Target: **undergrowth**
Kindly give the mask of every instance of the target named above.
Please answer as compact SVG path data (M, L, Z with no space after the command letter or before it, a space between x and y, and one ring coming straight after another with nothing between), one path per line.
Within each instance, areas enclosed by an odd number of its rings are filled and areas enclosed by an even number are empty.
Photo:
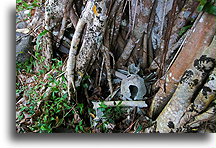
M55 129L60 127L63 128L71 129L71 132L85 132L85 123L82 118L84 111L84 105L80 103L73 101L68 101L67 86L67 82L63 70L62 72L63 62L56 58L51 60L52 64L50 67L41 66L43 67L35 72L36 66L43 64L44 58L41 54L41 49L40 40L47 32L46 30L38 35L36 42L36 47L33 56L27 61L23 63L16 63L16 72L17 76L16 85L16 93L18 96L16 99L17 103L16 108L17 113L16 116L16 125L18 133L35 132L44 133L52 133ZM84 83L83 86L87 87Z

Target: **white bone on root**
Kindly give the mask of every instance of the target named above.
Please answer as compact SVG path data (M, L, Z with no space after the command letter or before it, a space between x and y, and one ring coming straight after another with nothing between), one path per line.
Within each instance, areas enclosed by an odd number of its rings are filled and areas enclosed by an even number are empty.
M113 107L120 103L121 102L120 106L121 105L123 107L137 107L142 108L147 107L147 103L146 105L145 101L104 101L103 103L107 106ZM96 109L100 107L101 102L92 102L94 106L93 108Z

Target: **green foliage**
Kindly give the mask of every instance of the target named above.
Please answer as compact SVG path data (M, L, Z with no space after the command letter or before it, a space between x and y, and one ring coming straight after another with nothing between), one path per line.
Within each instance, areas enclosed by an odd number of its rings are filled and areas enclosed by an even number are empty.
M82 115L84 110L84 104L80 104L78 103L76 107L76 108L79 112L80 115Z
M35 125L34 128L33 126L34 130L39 130L39 132L48 132L48 133L52 132L52 129L58 127L63 124L65 117L70 116L70 114L67 114L67 116L65 116L67 112L71 109L71 108L70 104L69 106L66 97L67 97L66 95L62 96L57 96L58 92L58 89L56 88L52 88L53 90L52 94L49 100L45 101L43 106L41 107L43 112L40 117L38 117Z
M40 41L43 36L48 32L47 30L43 30L38 36L36 42L36 49L39 50L40 45Z
M216 15L216 0L197 0L200 2L198 7L198 11L203 11L211 14Z
M52 69L58 69L63 66L63 62L57 59L52 59L53 63L52 65Z
M30 57L29 60L28 60L23 63L16 62L16 71L24 71L28 73L32 73L33 71L34 62L33 57Z
M125 107L124 109L121 105L122 102L120 102L117 104L114 105L116 106L110 107L103 103L105 102L101 102L99 105L100 107L98 109L103 112L103 116L102 117L103 119L99 121L98 122L97 128L99 128L102 133L109 133L110 131L111 130L106 127L109 126L111 124L116 124L120 122L124 119L126 118L126 112Z
M25 0L16 0L16 4L17 8L16 6L17 11L30 10L34 9L35 7L39 7L39 1L38 0L34 0L34 1L30 3Z
M26 88L26 87L20 85L20 83L16 83L16 89L17 87L16 92L17 94L18 92L18 94L23 92Z
M19 109L23 114L17 116L18 120L22 120L26 114L32 117L33 121L28 127L32 132L47 133L52 133L53 129L61 126L69 128L74 128L76 132L85 132L84 128L85 126L84 121L80 119L75 123L74 117L76 113L79 117L84 114L84 104L78 104L74 105L73 103L68 102L67 85L66 79L63 74L60 78L59 75L63 73L62 71L58 70L64 64L57 59L52 59L53 63L51 67L55 71L51 74L47 74L47 78L45 82L44 81L40 81L33 87L21 87L18 82L16 85L18 89L16 91L17 93L24 92L27 99L27 105L21 105ZM43 70L39 70L39 74L34 79L39 80L44 77L45 71ZM39 91L45 87L51 90L43 93Z
M58 80L54 77L50 75L48 79L49 80L47 84L50 89L51 92L49 94L45 93L42 96L37 90L43 89L41 88L45 85L42 82L26 91L25 94L28 98L28 107L24 106L20 111L24 111L30 115L30 116L34 116L35 114L34 124L32 124L29 128L33 131L44 133L44 132L48 133L52 132L53 128L59 127L59 126L63 125L66 117L71 116L70 111L72 107L73 106L69 104L67 100L67 94L65 89L65 93L62 93L63 90L60 90L60 88L65 88L60 85L62 85L62 81ZM66 83L66 79L62 76L63 83ZM41 113L40 114L39 116L36 116L36 111ZM52 85L52 84L56 84L57 85ZM51 96L46 96L49 95Z
M216 6L211 3L207 3L204 8L204 12L205 11L211 14L216 15Z
M18 82L16 85L16 93L21 94L18 99L24 96L25 100L24 104L17 105L17 110L19 111L19 115L17 115L17 124L24 124L19 122L27 120L31 120L31 122L26 123L28 128L31 132L48 133L52 133L54 128L63 127L73 129L77 132L85 132L85 121L79 116L84 116L84 104L75 104L75 102L69 102L67 92L67 82L61 70L63 63L61 60L56 59L52 59L52 65L49 67L44 66L40 69L36 71L38 71L35 76L35 82L33 82L31 86L23 86ZM24 72L23 74L35 73L34 69L39 65L46 65L44 63L45 57L41 55L43 46L42 45L43 41L42 38L49 31L44 30L37 36L36 40L36 44L34 52L28 61L24 63L16 63L17 74L20 74L20 72ZM28 0L16 0L16 5L17 11L30 10L34 9L40 6L40 2L37 0L33 0L33 2L29 2ZM88 87L87 79L88 81L89 76L85 76L83 86L82 84L83 89ZM56 71L50 75L46 74L50 70ZM48 77L45 82L43 78L47 75ZM21 132L27 132L26 129L21 129ZM76 114L79 118L77 119L75 118Z
M66 79L63 75L57 78L57 76L63 73L60 69L63 65L63 62L57 59L52 59L52 63L51 67L44 67L47 69L39 69L37 75L35 75L35 80L38 80L38 82L33 82L36 84L31 87L25 87L21 86L18 82L17 85L16 93L21 93L23 92L25 96L27 101L27 105L21 105L19 109L22 113L22 114L18 116L19 121L20 120L25 117L26 114L33 117L33 124L29 125L29 129L33 132L47 133L51 133L53 129L62 126L66 126L67 121L69 116L71 121L73 118L74 110L72 110L72 104L68 102L67 97L67 83ZM24 71L27 73L33 73L34 67L43 64L44 58L41 54L42 47L41 42L42 37L48 32L45 30L39 34L36 41L36 49L34 54L29 60L24 63L16 63L16 67L17 71ZM56 71L51 74L47 74L48 77L45 82L43 79L48 70L51 70ZM83 105L79 104L76 108L79 113L83 112ZM77 125L79 130L84 131L82 122ZM42 93L40 90L45 88L46 92ZM50 92L48 90L49 88Z
M42 49L41 42L42 44L41 40L44 35L47 35L45 34L49 31L45 30L43 31L37 36L36 43L36 47L35 56L37 60L37 64L39 65L43 64L43 63L45 59L45 57L41 55ZM48 70L50 69L48 67L44 67Z
M200 2L198 7L198 11L202 11L204 7L207 2L207 0L197 0Z
M28 73L32 73L35 66L43 64L43 62L45 59L46 58L41 55L42 46L41 48L41 43L40 41L43 36L49 31L45 30L41 32L38 36L36 42L36 51L34 53L34 58L32 55L28 60L23 63L16 62L16 70L19 71L23 71L23 70ZM61 65L62 67L62 61L59 61L57 64L58 69ZM40 71L39 69L40 74L44 74L46 71L45 72L42 68ZM55 61L55 59L52 60Z
M81 132L80 131L85 133L83 122L83 120L82 120L78 123L79 124L75 126L75 132L77 133Z
M97 109L99 109L104 113L103 117L105 118L107 122L111 123L115 123L115 122L123 117L126 113L126 112L122 106L121 105L122 102L119 102L118 105L117 103L115 107L109 107L102 102L103 103L99 104L101 106Z
M88 88L89 86L88 79L89 81L90 77L89 75L85 75L82 80L81 85L82 88Z

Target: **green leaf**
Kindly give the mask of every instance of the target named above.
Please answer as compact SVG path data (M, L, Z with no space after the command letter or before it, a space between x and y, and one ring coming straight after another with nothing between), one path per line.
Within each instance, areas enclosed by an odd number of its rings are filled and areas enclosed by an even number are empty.
M181 36L189 29L193 26L191 25L187 25L189 26L182 27L178 34Z
M204 12L205 10L206 12L211 14L216 15L216 6L212 5L214 4L208 3L207 3L204 8Z
M135 132L135 133L139 133L142 129L142 127L143 126L139 125Z
M51 117L50 121L54 121L56 119L53 117Z
M22 6L25 8L27 8L29 6L26 2L22 2Z
M200 12L203 10L204 6L205 5L200 5L197 7L197 11Z
M89 87L87 83L85 83L81 86L83 86L83 88L88 88Z
M105 108L100 107L98 108L101 112L105 111Z
M21 0L16 0L16 3L21 3L23 1Z
M35 3L33 3L32 6L35 7L39 7L39 5Z
M19 120L23 119L24 115L22 114L23 115L18 115L18 120Z
M65 100L68 96L68 94L67 93L63 95L62 98Z
M102 103L98 105L102 108L107 108L107 105L104 104L104 102L100 102Z
M89 75L85 75L83 78L83 80L89 79L91 77Z
M82 124L82 120L78 123L80 127Z
M45 30L41 32L38 36L39 37L41 37L45 35L48 31L49 30Z
M20 110L21 112L28 108L29 107L23 106Z
M44 36L48 31L47 30L43 30L38 36L36 42L36 48L38 51L40 44L40 42L39 42L43 35Z
M198 7L197 8L198 12L201 12L202 11L204 7L207 2L207 0L199 0L199 2L200 2Z
M44 125L43 124L40 128L40 130L45 131L50 130Z
M201 5L205 5L207 2L207 0L199 0L200 4Z
M80 130L83 132L85 132L83 128L83 126L79 126Z
M75 132L78 133L79 127L77 125L75 128Z
M44 74L45 72L45 70L37 70L41 73L39 74Z
M122 101L121 101L116 105L119 106L122 104Z

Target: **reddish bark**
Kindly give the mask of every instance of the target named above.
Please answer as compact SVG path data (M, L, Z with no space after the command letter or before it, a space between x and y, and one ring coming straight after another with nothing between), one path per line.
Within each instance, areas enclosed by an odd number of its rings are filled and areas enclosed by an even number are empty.
M166 93L163 88L164 87L161 87L153 99L153 101L151 105L151 108L149 113L151 117L154 117L158 115L167 103L174 92L181 77L187 68L189 68L195 57L196 57L202 53L204 48L208 46L211 42L215 33L215 16L205 13L204 13L192 31L192 33L188 36L187 40L183 46L181 51L176 59L168 71L166 75L166 82L163 80L159 83L164 84L164 82L166 86L165 87Z

